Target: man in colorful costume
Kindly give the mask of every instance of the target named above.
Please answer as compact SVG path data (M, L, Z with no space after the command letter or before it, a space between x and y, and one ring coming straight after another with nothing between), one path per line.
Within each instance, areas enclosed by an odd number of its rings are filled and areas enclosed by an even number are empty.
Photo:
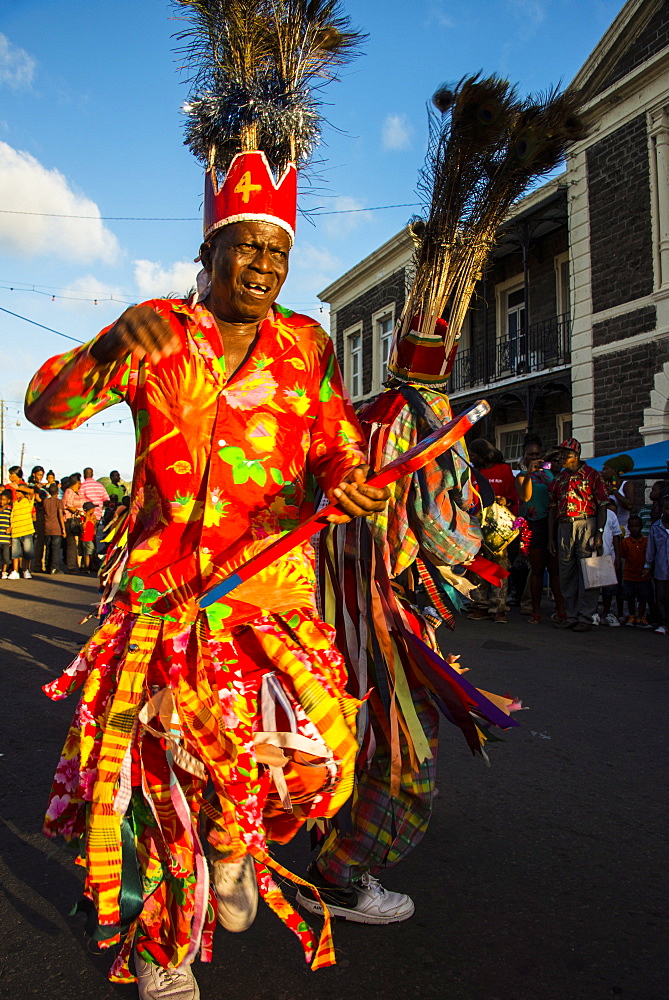
M313 548L304 543L203 613L196 602L203 592L312 512L312 478L342 509L339 521L381 510L388 492L366 487L365 441L345 392L329 336L312 320L275 305L287 273L296 219L296 168L289 163L277 179L262 150L243 148L228 164L220 186L221 164L211 166L205 178L205 219L199 292L190 300L154 300L132 308L88 344L48 361L31 381L26 400L27 417L42 428L74 428L112 404L126 400L134 415L137 445L128 533L129 559L109 616L63 675L44 688L51 698L63 698L83 684L83 693L57 772L45 822L46 835L84 840L85 901L95 939L103 948L124 941L111 980L132 981L128 963L133 944L141 998L200 996L190 967L196 956L210 961L216 916L230 930L244 930L254 918L257 890L300 940L313 969L334 961L327 917L320 942L283 897L268 868L287 874L267 853L266 839L286 842L309 816L329 816L348 799L353 785L357 700L345 694L345 669L330 628L316 617ZM211 846L213 887L201 839L204 828ZM302 780L296 748L313 767Z
M512 700L483 694L460 683L457 657L442 660L433 630L443 621L451 628L460 602L458 591L465 593L470 585L454 568L473 562L482 543L478 522L468 512L476 503L464 441L422 469L393 483L388 507L365 522L333 528L319 544L320 595L325 618L337 627L338 646L346 652L350 692L362 700L371 689L359 729L360 751L352 807L337 818L307 876L334 914L355 922L384 924L406 920L415 912L411 897L384 889L376 877L381 869L398 864L421 840L429 824L435 788L439 711L461 727L472 750L484 752L485 731L492 724L511 726ZM377 469L403 454L453 417L445 390L450 368L443 348L447 325L442 319L431 336L414 331L393 346L388 366L390 377L386 390L358 413L368 441L367 461ZM299 889L298 901L311 912L321 912L322 905L308 889ZM418 608L417 589L424 585L432 608Z
M414 597L418 581L424 584L439 619L451 626L461 593L470 587L454 569L464 565L489 581L499 583L499 569L478 555L481 531L469 514L475 499L463 445L393 487L388 509L367 523L333 530L319 551L324 617L336 625L340 647L346 654L353 694L360 699L369 694L369 724L360 718L357 784L350 815L341 815L309 872L334 913L359 922L386 923L411 917L414 903L405 895L386 892L369 873L400 860L421 839L429 822L434 786L434 753L437 737L437 709L461 727L471 748L483 752L484 730L492 723L506 728L514 703L479 691L461 677L456 664L440 658L428 615L419 613ZM506 79L477 75L436 91L429 120L428 152L418 185L425 211L409 225L414 241L413 277L391 348L388 389L359 414L368 438L368 462L376 468L396 457L451 416L445 389L472 297L508 211L535 177L555 167L570 140L580 137L583 129L575 113L578 95L567 93L522 100ZM322 904L306 889L297 898L309 911L319 912Z

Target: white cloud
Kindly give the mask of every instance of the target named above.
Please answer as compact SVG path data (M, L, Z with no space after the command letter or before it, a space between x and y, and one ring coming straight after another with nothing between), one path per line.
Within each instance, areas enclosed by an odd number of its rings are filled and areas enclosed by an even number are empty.
M12 44L4 34L0 33L0 83L5 83L15 89L30 86L33 79L36 63L33 57L25 50Z
M428 4L427 18L426 21L427 25L435 23L442 27L451 29L455 27L455 22L451 16L445 12L443 3L437 2L432 2Z
M386 116L382 129L382 142L384 150L389 150L398 151L410 148L413 129L405 115L391 113Z
M163 297L174 294L182 297L195 286L197 273L201 268L201 264L186 260L179 261L167 266L152 261L139 259L134 261L135 273L135 280L141 298Z
M116 238L100 219L100 211L96 203L72 190L66 178L56 169L49 170L29 153L16 150L6 143L0 141L0 206L11 206L15 212L45 213L41 215L0 214L0 243L5 254L17 254L24 257L49 256L78 262L96 260L112 263L119 256L119 246ZM90 218L65 218L56 216L86 216Z
M511 9L516 18L521 22L521 33L523 38L526 39L532 36L545 19L547 13L545 0L509 0Z
M290 269L287 281L279 296L280 304L296 311L312 316L327 329L329 307L318 301L318 292L331 283L342 271L342 262L327 249L299 240L290 255Z
M320 248L308 243L298 243L291 252L290 259L291 268L309 272L313 274L317 272L329 274L338 270L341 266L340 261L328 249Z
M328 210L336 214L327 215L323 214L323 223L326 234L335 238L347 236L360 225L371 221L372 217L370 211L365 211L362 202L350 196L341 195L335 198Z
M292 284L298 289L298 295L302 302L309 300L316 306L317 300L317 293L341 273L342 269L341 261L325 248L317 247L308 243L297 244L291 255L291 274L294 280Z

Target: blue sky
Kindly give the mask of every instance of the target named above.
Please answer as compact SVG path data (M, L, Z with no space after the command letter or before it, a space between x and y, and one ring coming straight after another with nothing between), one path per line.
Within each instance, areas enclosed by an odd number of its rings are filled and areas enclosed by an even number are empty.
M0 7L0 306L83 341L118 316L126 304L157 295L183 292L192 284L201 232L199 221L103 221L111 217L200 219L202 171L182 142L182 119L179 110L188 93L173 51L178 22L168 0L111 0L102 4L72 0L6 0ZM415 185L427 138L425 103L440 83L479 70L502 73L527 92L570 81L624 5L618 0L422 0L415 2L351 0L345 5L356 27L369 34L363 54L324 92L326 124L317 192L303 184L302 207L316 212L416 202ZM0 395L9 401L5 462L15 463L25 442L24 466L53 466L59 476L91 464L101 476L114 467L131 476L134 439L126 406L116 406L75 432L42 432L28 424L19 409L28 379L43 360L68 348L67 340L0 312ZM411 208L324 215L313 224L301 218L282 304L327 320L316 293L400 229L413 212ZM13 214L6 210L92 216L89 220Z

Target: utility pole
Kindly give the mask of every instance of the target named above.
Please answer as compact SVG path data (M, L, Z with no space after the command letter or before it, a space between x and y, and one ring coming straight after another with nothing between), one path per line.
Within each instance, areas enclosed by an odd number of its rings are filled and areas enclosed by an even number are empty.
M4 432L5 428L4 423L4 399L0 399L0 484L4 484L5 480L5 475L4 470L5 466L4 457Z
M20 465L21 469L23 468L23 464L25 451L25 443L22 443L21 450L20 461Z

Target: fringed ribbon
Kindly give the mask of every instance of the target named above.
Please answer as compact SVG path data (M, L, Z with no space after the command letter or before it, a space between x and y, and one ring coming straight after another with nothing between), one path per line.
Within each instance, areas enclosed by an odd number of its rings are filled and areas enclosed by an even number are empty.
M256 870L258 877L262 874L264 868L269 867L281 877L312 891L323 910L323 925L313 958L312 954L314 941L311 930L306 922L302 921L293 931L301 941L307 962L313 971L336 964L330 913L315 886L286 869L266 852L250 845L248 849L256 864ZM291 917L297 916L295 909L290 905L276 885L272 881L270 889L263 889L263 881L259 878L261 893L268 906L285 922ZM304 935L308 933L311 937L311 942ZM300 928L303 923L304 929Z
M442 618L444 623L449 629L453 630L455 626L455 621L452 609L447 606L440 591L431 574L428 567L419 557L416 562L420 579L428 594L432 604Z
M121 818L114 808L116 790L124 758L133 734L149 662L162 624L160 620L146 615L139 615L131 630L125 660L105 725L90 809L87 835L88 889L98 912L100 925L114 927L120 924L119 898L121 886L122 862ZM107 947L120 941L117 931L99 946Z

